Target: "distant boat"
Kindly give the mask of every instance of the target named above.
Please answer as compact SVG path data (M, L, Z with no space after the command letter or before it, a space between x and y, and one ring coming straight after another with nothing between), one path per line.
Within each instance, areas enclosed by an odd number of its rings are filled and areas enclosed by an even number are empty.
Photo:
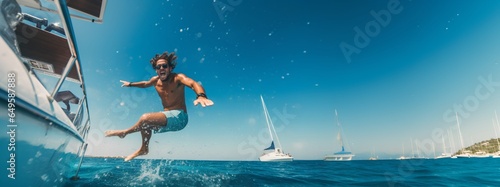
M436 159L438 159L451 158L451 154L446 152L446 147L444 139L444 137L442 137L443 149L443 153L440 154L442 155L437 156Z
M378 160L378 156L374 156L376 155L374 153L372 149L370 156L371 157L367 160Z
M404 156L401 156L397 159L399 160L403 160L410 159Z
M404 144L402 144L402 148L403 152L402 151L402 156L399 157L398 160L404 160L409 158L405 157L405 153Z
M438 159L451 158L452 156L450 154L446 153L442 153L442 154L436 157L436 159Z
M495 120L494 122L492 118L493 126L497 142L498 148L497 152L492 154L491 157L494 158L500 158L500 143L498 139L498 134L495 127ZM496 124L499 128L500 131L500 125L498 119L498 117L496 111L495 112Z
M490 155L483 151L477 151L479 152L475 152L472 156L471 154L471 158L489 158L490 156Z
M282 150L282 148L278 137L276 132L264 101L263 97L261 95L261 100L269 132L271 139L271 145L267 148L263 150L267 151L263 153L259 158L259 160L263 162L276 161L293 161L293 157L289 154L285 154ZM277 142L277 147L275 147L274 141L274 137L276 138Z
M457 158L471 158L471 151L467 150L464 150L460 152L462 153L454 156Z
M462 147L460 151L461 153L462 154L455 155L452 157L450 158L471 158L471 152L467 150L466 151L464 146L463 139L461 132L460 125L458 117L458 115L456 112L456 117L457 125L459 133L459 135L461 143L461 147Z
M406 159L427 159L425 158L420 156L420 150L418 144L418 142L415 142L416 145L417 143L416 148L417 155L416 157L414 153L413 144L414 144L413 139L410 139L412 147L412 152L411 157L406 157Z
M337 152L332 155L327 155L325 156L324 161L348 161L352 160L352 157L356 156L352 153L348 151L345 151L344 141L342 137L342 133L343 131L341 126L339 122L337 110L335 110L337 125L339 127L339 131L337 135L337 139L338 139L341 145L341 151Z

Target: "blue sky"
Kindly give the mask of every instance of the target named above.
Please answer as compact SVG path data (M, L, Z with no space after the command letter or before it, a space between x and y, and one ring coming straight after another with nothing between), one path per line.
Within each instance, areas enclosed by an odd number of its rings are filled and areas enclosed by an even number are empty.
M256 160L269 143L266 123L259 96L263 95L278 132L284 151L290 153L297 159L321 159L326 155L340 150L336 137L337 131L334 112L336 108L350 148L361 159L373 154L389 157L400 157L403 144L407 155L411 152L410 140L421 143L423 151L431 155L429 147L433 141L438 152L442 147L439 132L451 131L455 145L459 145L458 132L453 118L455 111L459 112L464 140L466 144L495 137L492 122L495 110L500 111L500 49L499 2L487 1L480 3L460 1L433 2L429 1L307 1L197 1L193 0L141 1L108 1L103 24L88 23L78 20L74 21L88 92L93 127L90 132L88 154L102 156L125 156L140 148L140 134L129 135L124 139L103 137L104 130L129 128L144 113L163 110L155 89L121 88L119 80L136 81L146 80L155 75L149 64L151 57L164 51L176 51L179 58L176 70L202 83L215 105L208 108L191 105L196 96L191 90L186 91L189 119L189 125L182 131L154 135L151 141L150 154L142 158L230 160ZM339 46L343 43L356 47L359 51L346 56ZM380 15L385 12L390 12L390 19L383 17L385 26L374 17L372 11ZM360 40L356 27L365 34L370 42Z

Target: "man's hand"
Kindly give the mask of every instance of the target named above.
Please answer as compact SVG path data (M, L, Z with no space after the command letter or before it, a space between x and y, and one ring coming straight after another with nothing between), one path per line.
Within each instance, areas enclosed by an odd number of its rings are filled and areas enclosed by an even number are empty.
M120 80L121 83L123 83L121 87L130 87L130 82L126 81Z
M206 98L202 97L197 97L199 98L195 100L194 103L195 107L197 104L201 104L202 107L210 106L214 104L213 101L210 100Z

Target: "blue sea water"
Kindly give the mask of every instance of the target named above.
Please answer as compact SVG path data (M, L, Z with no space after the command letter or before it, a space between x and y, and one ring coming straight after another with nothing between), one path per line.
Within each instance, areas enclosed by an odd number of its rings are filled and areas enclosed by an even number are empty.
M236 161L201 161L136 159L125 163L122 159L108 158L86 158L80 172L80 180L68 182L67 186L500 186L500 159L471 159L385 160L370 161L366 160L355 160L347 162L304 161L280 162Z

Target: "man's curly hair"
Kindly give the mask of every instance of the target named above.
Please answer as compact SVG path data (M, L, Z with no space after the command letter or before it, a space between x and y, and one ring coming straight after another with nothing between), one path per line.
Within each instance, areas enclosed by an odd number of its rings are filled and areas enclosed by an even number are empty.
M154 70L157 64L157 61L160 59L165 59L169 65L171 68L172 66L172 70L176 67L177 61L176 63L177 55L176 57L175 52L170 53L170 55L168 51L163 52L165 53L160 54L156 54L150 61L150 62Z

